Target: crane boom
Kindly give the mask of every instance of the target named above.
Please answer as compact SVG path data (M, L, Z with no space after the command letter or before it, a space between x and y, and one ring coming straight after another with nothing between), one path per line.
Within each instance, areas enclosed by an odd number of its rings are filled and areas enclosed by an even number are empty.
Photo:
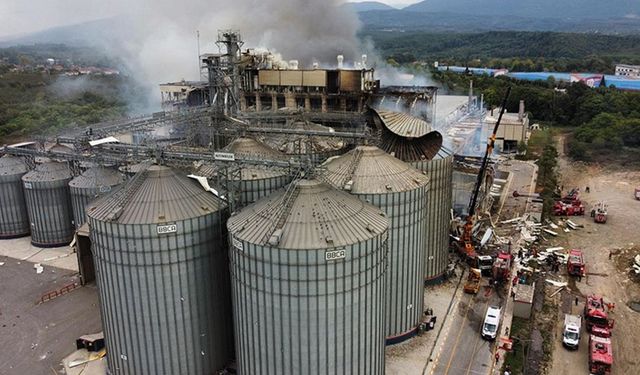
M463 244L464 242L465 253L470 260L476 257L474 246L472 242L472 234L473 222L479 193L487 167L489 157L493 150L498 129L504 113L507 101L511 91L511 87L509 86L503 98L499 116L494 127L492 134L489 138L481 166L470 202L466 221L462 238Z

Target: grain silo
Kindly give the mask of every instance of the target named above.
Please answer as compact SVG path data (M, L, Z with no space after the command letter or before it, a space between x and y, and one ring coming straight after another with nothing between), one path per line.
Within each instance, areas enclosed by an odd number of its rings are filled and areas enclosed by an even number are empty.
M441 281L449 261L449 236L451 225L453 162L453 153L443 146L432 160L411 161L412 165L426 173L430 180L430 187L428 195L427 221L428 225L427 234L427 249L425 262L425 283L432 283Z
M74 234L73 218L69 187L68 184L73 176L66 163L48 162L36 166L35 170L29 172L22 177L25 197L31 232L31 243L38 247L55 247L69 244L73 238Z
M27 212L22 181L21 179L28 171L27 166L22 158L10 156L5 156L0 158L0 239L6 239L27 236L30 232L30 224Z
M93 167L84 172L79 176L69 182L73 212L74 224L76 228L80 228L86 221L86 216L85 209L87 205L101 196L105 195L110 193L112 189L121 184L124 180L124 176L116 170L100 167Z
M440 133L432 130L427 122L405 114L385 111L374 111L374 122L382 133L381 148L400 159L413 165L426 174L430 181L430 185L427 200L427 233L424 275L425 283L437 282L441 280L447 267L449 254L449 238L452 202L453 153L442 146L442 137Z
M238 188L240 193L239 208L254 202L280 188L284 186L291 181L290 173L287 169L264 165L243 164L237 174L230 172L228 178L239 179ZM237 158L246 158L260 161L263 160L270 160L287 161L287 156L252 138L241 137L233 141L222 150L225 152L233 153ZM219 184L220 173L225 173L218 166L205 163L194 174L208 178L210 185L215 186Z
M342 189L379 208L385 213L390 222L389 239L388 243L389 253L387 261L385 330L387 344L399 343L415 335L423 314L423 282L425 262L425 256L427 195L429 180L425 175L412 166L373 146L359 146L346 154L330 159L321 167L323 179L338 189Z
M384 374L384 287L387 251L388 221L380 210L348 194L316 180L296 180L289 186L241 210L229 219L228 224L231 239L230 256L234 305L234 324L238 365L241 374Z
M342 138L313 135L309 135L294 133L284 135L279 135L263 137L263 141L271 147L280 151L285 154L298 159L308 159L315 164L320 164L330 157L343 154L347 149L348 145ZM311 131L332 132L333 128L306 121L296 121L286 126L286 127L296 131Z
M225 204L211 193L204 190L197 182L164 166L152 166L141 172L122 188L88 206L87 210L108 356L108 366L111 374L196 374L209 375L224 367L233 358L233 338L226 230L224 224L229 212Z

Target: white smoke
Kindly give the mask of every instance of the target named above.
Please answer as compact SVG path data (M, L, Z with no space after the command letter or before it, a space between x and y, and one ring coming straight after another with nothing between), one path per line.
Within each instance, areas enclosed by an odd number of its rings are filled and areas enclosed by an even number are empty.
M401 75L377 58L371 45L360 41L357 34L361 24L351 7L342 6L346 0L191 0L187 1L157 0L62 0L66 6L60 8L56 1L34 0L41 16L37 16L39 22L50 13L52 23L63 13L70 23L107 16L114 17L113 27L90 42L126 63L123 71L146 85L155 102L159 101L158 84L163 82L199 79L196 31L200 33L200 52L218 52L215 42L219 29L233 29L240 32L245 42L244 48L263 47L282 56L284 61L295 59L299 61L301 67L310 67L316 62L323 66L336 66L336 55L344 55L345 66L353 66L354 61L360 61L363 53L369 56L368 67L375 67L386 85L397 84L420 84L408 77ZM66 12L77 7L81 9L82 19L74 19L75 12ZM97 12L91 15L94 5Z
M142 0L130 5L128 1L121 11L133 26L132 31L124 43L111 46L115 53L119 53L130 65L131 70L139 72L145 79L155 83L171 80L198 79L196 30L200 32L201 52L219 52L215 44L218 29L234 29L240 32L245 42L245 47L265 47L280 54L286 59L298 59L302 66L309 66L315 61L326 63L334 62L338 53L351 60L360 53L359 42L356 34L360 24L354 13L339 5L345 0L264 0L260 1L246 0L197 0L185 2L177 2L173 0Z

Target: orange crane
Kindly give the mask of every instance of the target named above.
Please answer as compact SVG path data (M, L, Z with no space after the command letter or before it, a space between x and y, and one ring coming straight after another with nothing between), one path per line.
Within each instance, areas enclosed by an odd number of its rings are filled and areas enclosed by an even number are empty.
M465 224L463 228L463 234L461 240L467 260L471 261L475 260L477 256L472 239L472 231L474 223L474 216L479 193L486 171L489 157L492 153L495 143L497 132L503 116L509 95L511 91L511 87L509 86L503 98L500 113L493 130L493 132L488 141L486 149L473 193L470 202L468 213Z

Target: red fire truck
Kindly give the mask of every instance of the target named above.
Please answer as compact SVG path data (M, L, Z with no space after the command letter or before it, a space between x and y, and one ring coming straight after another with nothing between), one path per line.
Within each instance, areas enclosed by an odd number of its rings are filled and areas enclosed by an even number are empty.
M582 251L577 249L571 249L569 255L567 263L567 271L570 276L579 276L584 277L586 274L586 269L585 265Z
M614 321L609 319L608 314L606 311L604 301L601 296L593 295L589 295L586 300L584 311L584 315L588 332L593 333L594 328L598 334L602 336L610 336L610 331L614 325Z
M610 337L601 337L591 334L589 340L589 346L590 350L589 355L589 370L591 375L610 375L613 362L613 357L612 346Z

